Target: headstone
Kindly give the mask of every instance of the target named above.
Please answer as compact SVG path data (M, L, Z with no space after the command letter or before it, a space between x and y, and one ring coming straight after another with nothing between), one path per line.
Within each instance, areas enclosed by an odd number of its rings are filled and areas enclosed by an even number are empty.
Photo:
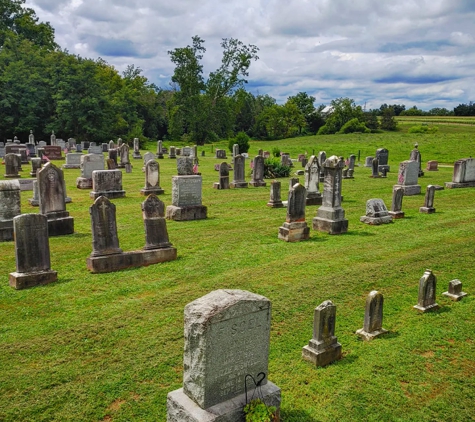
M109 144L107 143L102 143L102 152L104 153L108 152L109 148Z
M27 159L30 158L30 159L35 157L37 156L36 152L36 148L34 144L27 144L25 145L26 149Z
M143 195L148 195L153 194L158 195L164 193L164 190L160 186L160 181L159 166L158 162L151 158L145 165L145 187L139 192Z
M52 131L52 133L50 137L50 145L53 146L57 146L56 137L54 133L54 131Z
M266 182L264 180L264 158L260 155L258 155L254 158L253 163L253 169L251 181L250 180L249 185L256 187L264 187L266 186Z
M234 144L232 150L232 161L234 164L234 156L235 158L238 154L239 156L239 146L238 144Z
M243 409L246 404L245 383L246 375L250 375L256 379L260 378L260 373L264 374L259 393L267 406L276 406L279 416L280 398L280 389L267 379L271 314L271 303L267 298L243 290L216 290L186 305L185 310L185 332L183 388L169 393L167 400L167 422L193 421L198 422L231 422L244 420ZM249 398L258 394L253 385L247 384L247 394Z
M331 301L327 300L318 306L314 311L313 336L308 345L303 347L302 355L305 360L309 361L318 367L322 367L341 359L341 344L337 342L335 334L336 314L336 307Z
M281 165L291 167L293 167L292 161L290 157L290 154L286 153L281 153Z
M118 138L117 143L117 148L118 148L123 144L123 140L120 138Z
M57 139L57 145L60 146L60 147L63 151L66 147L66 144L64 140L60 139Z
M91 257L101 256L122 253L122 250L119 246L119 240L117 232L116 217L116 207L106 196L101 196L96 199L93 205L90 206L89 211L91 216L92 238L92 249Z
M192 151L191 147L187 146L186 146L182 148L181 155L188 157L192 156Z
M462 289L462 283L459 279L455 279L449 282L449 284L448 291L442 294L450 298L451 300L456 301L460 301L463 297L467 296L467 293L463 292Z
M117 165L115 161L112 159L109 158L106 160L107 170L113 170L117 169Z
M63 171L50 162L37 172L37 177L39 201L39 212L47 217L48 221L48 230L49 236L65 235L74 233L74 220L66 210L66 206L65 199L66 197Z
M414 146L414 149L411 151L409 160L416 161L418 164L418 177L420 177L424 176L424 172L422 170L422 160L420 151L418 150L418 146L417 142Z
M466 158L458 160L454 164L454 171L453 173L452 182L446 182L445 185L446 188L458 188L475 187L475 158Z
M21 214L21 197L20 184L18 180L0 181L0 241L9 241L13 240L13 218Z
M6 153L6 149L5 146L0 146L0 158L4 158Z
M33 183L33 197L28 199L29 204L33 206L39 206L39 202L38 185L37 180L34 180Z
M176 150L175 146L170 146L169 158L172 159L176 159Z
M13 142L16 144L20 144L20 140L16 137L18 136L14 136L14 138Z
M418 183L418 164L416 161L412 161L404 161L400 163L398 177L398 183L393 187L402 187L404 191L404 196L410 196L420 194L421 190L421 186Z
M31 159L31 163L32 169L29 175L36 178L37 174L37 173L41 168L42 167L41 158L37 157Z
M118 165L118 153L117 149L109 149L108 154L109 159L113 161L116 168Z
M404 213L402 210L402 203L404 195L404 191L403 187L393 187L393 194L392 199L391 210L388 212L390 216L394 219L404 218Z
M419 280L418 303L414 308L422 312L426 312L438 309L439 305L435 302L436 292L436 278L432 271L428 269L424 273L423 277Z
M233 178L234 176L233 182L229 185L233 188L247 188L248 184L245 180L245 158L239 154L233 157L234 161Z
M301 164L304 169L308 163L308 160L309 159L305 158L301 160Z
M376 157L378 160L378 171L382 173L382 172L386 172L386 173L390 171L390 166L388 165L389 151L385 148L380 148L376 150Z
M57 280L57 272L50 269L50 254L48 232L48 222L46 216L39 214L25 214L14 217L13 222L15 237L16 272L9 273L9 282L10 286L16 289L22 289L39 285L47 284Z
M363 328L356 331L356 334L365 340L371 340L388 332L389 331L382 328L383 312L383 305L384 299L382 294L377 291L371 291L366 300L364 323Z
M348 220L345 219L345 212L341 206L341 192L342 168L340 160L336 156L332 156L324 162L323 167L325 172L322 205L317 211L317 215L313 220L313 229L320 231L327 232L330 234L337 234L346 233L348 229Z
M156 158L161 159L165 158L164 157L163 148L163 144L162 140L158 140L157 143L157 151Z
M119 159L119 163L118 167L120 168L124 168L130 163L129 154L129 146L126 144L122 144L118 149Z
M67 153L66 156L66 163L61 167L64 169L80 169L81 167L81 157L84 155L81 153Z
M103 150L102 145L93 145L91 144L87 150L88 152L88 154L92 154L103 155Z
M381 177L379 173L379 163L377 158L375 156L372 161L372 175L369 177L374 178L379 178Z
M62 155L62 151L60 146L54 146L46 145L44 148L44 156L45 154L48 160L44 159L43 162L45 162L49 160L64 160L64 158Z
M33 144L33 145L35 144L35 140L34 135L32 130L30 130L29 139L28 137L28 142L29 144Z
M389 214L385 204L382 199L369 199L366 204L366 215L360 217L360 221L367 224L372 225L378 225L385 224L393 222L393 218Z
M93 171L98 170L105 170L104 160L104 156L96 154L87 154L80 156L80 162L81 176L76 179L76 185L78 189L92 189L92 175Z
M134 138L133 143L133 158L136 159L141 159L142 157L140 153L140 149L139 138Z
M427 164L426 170L429 171L438 171L438 161L432 160L430 161L428 161Z
M115 150L116 147L113 140L110 140L108 144L108 148L109 152L111 150Z
M309 239L309 232L310 230L305 220L305 213L306 191L305 187L297 183L292 188L289 192L287 208L287 213L286 220L279 229L278 238L288 242L295 242Z
M148 161L156 159L155 158L155 154L154 154L150 152L146 152L143 157L143 161L144 167Z
M166 218L178 221L205 219L207 218L207 207L202 205L202 176L198 175L180 175L172 177L172 205L168 206L166 210Z
M320 182L324 182L324 171L323 164L326 160L326 152L324 151L320 151L317 156L317 160L320 170Z
M39 141L38 144L39 147L43 147L47 145L48 144L44 141Z
M263 154L264 158L267 159L265 158L270 158L271 156L270 152L268 151L264 151Z
M322 205L322 195L319 190L320 170L317 157L312 155L309 160L305 168L305 187L307 192L306 205Z
M169 242L169 238L166 225L165 214L165 205L155 194L151 194L141 203L145 230L145 243L144 250L169 248L173 245Z
M372 168L373 159L376 157L370 156L369 156L365 158L365 163L364 167Z
M75 149L77 153L81 153L83 152L83 148L82 143L78 143L77 142L76 147Z
M226 150L222 149L216 149L215 152L215 158L218 159L224 160L227 159L226 154Z
M176 148L175 151L176 151L176 155L178 156L182 155L181 152L181 148Z
M184 157L179 157L176 162L177 166L177 171L178 175L193 175L193 159L186 156L182 156Z
M4 177L7 178L20 178L19 171L19 161L17 155L13 153L10 153L6 154L4 159L5 165L5 172Z
M222 162L219 166L219 182L213 184L213 188L216 189L228 189L230 188L229 181L229 167L227 163L226 162Z
M22 164L27 164L28 162L28 158L26 145L12 144L5 146L6 150L6 154L10 153L14 153L15 154L20 155Z
M284 207L283 203L281 199L281 182L276 180L273 180L270 185L270 197L269 201L266 205L272 208L280 208Z
M419 208L419 212L428 214L435 213L436 210L433 205L434 205L435 188L436 187L432 185L428 185L426 189L425 199L424 204L424 206Z
M126 196L126 191L122 189L122 172L119 170L94 170L92 173L92 189L93 189L90 193L90 198L96 199L101 196L104 196L110 199L121 198Z

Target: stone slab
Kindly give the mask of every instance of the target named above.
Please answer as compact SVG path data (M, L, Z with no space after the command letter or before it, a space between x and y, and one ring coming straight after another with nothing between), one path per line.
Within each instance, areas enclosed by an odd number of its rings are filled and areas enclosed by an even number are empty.
M207 207L202 205L193 206L181 207L171 205L166 207L166 218L171 220L180 221L198 220L207 218Z
M302 351L302 355L304 359L312 363L317 366L325 366L337 360L341 360L341 344L337 342L328 348L320 352L318 352L307 345L303 347Z
M278 238L285 241L290 242L296 242L310 239L309 236L310 229L305 222L301 223L284 223L279 229Z
M436 209L433 207L420 207L419 210L419 212L427 214L431 214L436 212Z
M331 234L342 234L348 232L348 220L345 219L336 221L318 217L314 217L313 220L313 229Z
M109 199L122 198L126 196L126 191L124 190L119 190L117 191L104 191L100 192L92 191L90 193L90 198L94 199L94 200L101 196L105 196Z
M78 177L76 180L76 185L78 189L91 189L92 187L92 178Z
M475 181L471 182L458 183L454 182L447 182L446 181L445 186L447 189L460 188L464 188L475 187Z
M377 337L387 333L389 332L388 330L381 328L381 329L371 332L367 332L363 330L365 329L360 329L356 331L356 334L362 338L367 341L370 341Z
M418 305L412 307L423 313L431 311L437 310L441 307L436 303L435 304L425 307Z
M51 219L48 219L48 237L55 236L66 235L74 233L74 217L67 217Z
M402 189L403 187L404 195L405 196L410 196L417 195L421 193L421 186L419 185L407 185L409 186L401 185L395 185L394 184L393 189L401 187Z
M392 223L394 218L390 215L381 217L370 217L365 215L360 217L360 221L367 224L372 225L378 225Z
M48 270L50 271L45 271L26 273L13 272L9 274L9 282L10 286L18 290L24 289L35 286L48 284L57 281L57 272L52 270Z
M29 178L27 179L19 179L18 181L20 185L20 190L23 191L32 191L33 189L33 181L37 179L33 178Z
M306 204L307 206L312 205L322 205L322 196L318 196L320 197L306 198Z
M467 293L463 292L462 292L459 294L455 294L449 293L448 291L441 294L448 297L452 300L455 301L460 301L463 297L467 296Z
M249 184L249 186L256 187L266 187L266 182L256 181L250 181Z
M393 219L397 219L404 218L405 214L404 212L400 211L388 211L388 213Z
M88 270L89 270L93 273L102 273L113 272L128 268L146 266L177 259L177 251L175 247L171 247L167 248L148 250L143 250L133 251L116 254L92 257L88 257L86 261Z
M14 240L13 220L2 220L4 221L0 221L0 241L9 241Z
M164 194L164 189L160 188L144 188L140 190L140 194L143 195L147 196L148 195L153 194L157 195Z

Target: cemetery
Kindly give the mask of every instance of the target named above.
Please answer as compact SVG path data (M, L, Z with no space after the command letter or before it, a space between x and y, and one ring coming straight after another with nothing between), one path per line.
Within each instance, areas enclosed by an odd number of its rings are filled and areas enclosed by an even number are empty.
M55 153L61 141L51 134L50 163L20 163L16 153L6 157L1 176L0 218L1 238L0 329L0 420L195 421L244 421L243 406L259 396L282 422L381 420L472 420L475 382L475 322L474 279L475 191L472 165L474 126L441 126L437 134L409 134L405 124L399 132L389 133L311 136L274 141L251 141L248 158L231 152L225 140L195 148L182 141L150 141L141 149L133 139L124 140L115 157L119 168L108 170L104 163L113 149L99 153L89 144L81 157ZM260 151L272 151L277 147L285 153L283 160L294 164L289 178L262 179ZM33 178L36 172L35 192L20 190L19 180Z

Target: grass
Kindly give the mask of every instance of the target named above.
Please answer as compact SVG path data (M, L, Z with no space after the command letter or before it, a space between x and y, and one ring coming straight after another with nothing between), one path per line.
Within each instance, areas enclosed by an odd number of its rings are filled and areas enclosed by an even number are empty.
M282 388L282 422L349 421L442 421L475 420L475 356L473 335L475 328L474 277L475 189L437 190L435 200L436 214L419 214L424 195L405 197L402 205L407 217L389 225L373 227L358 222L368 198L381 198L390 206L392 185L396 183L398 163L408 158L414 143L418 141L423 160L439 160L439 172L427 172L420 182L424 193L426 185L451 181L453 161L473 154L474 127L445 125L434 135L413 135L405 133L410 125L401 124L402 131L394 133L319 136L268 142L252 141L250 155L276 146L296 157L299 153L325 150L328 155L347 155L360 151L361 163L379 147L388 147L391 171L386 179L370 179L371 169L357 166L354 180L343 180L344 209L350 225L347 235L332 236L312 230L309 241L291 244L277 240L278 227L284 222L286 209L268 209L269 188L254 188L219 191L211 188L218 177L211 148L225 147L225 142L198 148L207 154L199 160L203 179L203 204L208 206L208 220L167 223L170 240L178 250L177 261L107 274L89 274L85 262L92 249L88 207L93 203L86 192L74 187L79 170L65 170L67 191L74 201L66 207L75 220L75 234L50 238L52 269L58 271L58 283L16 292L8 286L8 273L15 270L14 242L0 242L0 265L3 273L0 294L0 420L11 421L166 421L166 393L182 386L183 308L187 303L217 288L245 289L268 297L273 302L269 370L269 379ZM328 298L337 305L336 335L343 348L343 360L318 370L301 359L301 349L312 336L313 309ZM122 174L127 197L115 200L120 247L125 250L142 249L144 242L140 189L145 185L140 161L135 160L132 174ZM365 296L373 289L381 291L385 299L383 327L391 333L369 343L361 341L354 332L363 326ZM423 316L411 307L417 303L418 282L426 268L431 268L438 278L437 297L441 310ZM176 174L175 160L160 159L162 199L168 206L171 202L171 176ZM453 278L459 278L469 296L456 303L441 295ZM32 192L22 192L22 212L39 212L27 202ZM310 225L318 207L307 207L307 221ZM148 149L155 152L157 146L150 144ZM282 191L288 189L285 178Z

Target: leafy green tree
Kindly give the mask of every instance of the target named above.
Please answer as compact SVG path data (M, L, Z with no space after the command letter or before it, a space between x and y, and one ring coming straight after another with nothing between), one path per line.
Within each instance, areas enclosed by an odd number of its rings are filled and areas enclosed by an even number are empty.
M249 143L250 139L248 135L244 132L239 132L236 136L235 138L231 138L228 143L228 147L231 152L233 152L233 147L236 143L239 147L239 154L246 153L247 153L250 147Z
M394 111L392 107L388 107L390 108L386 108L383 112L383 114L381 117L381 121L380 125L381 129L391 131L395 131L397 128L397 122L394 117L395 116Z
M376 110L371 110L373 111L365 112L364 115L364 122L365 126L371 130L375 130L379 129L380 125L378 118L378 111Z
M339 98L331 101L330 110L326 119L325 125L320 128L318 134L331 134L339 132L345 123L355 118L362 123L364 120L364 114L361 106L356 105L353 99L347 98Z
M305 92L299 92L297 95L288 97L287 102L293 103L297 106L305 120L306 129L308 129L310 125L312 120L312 116L313 116L316 110L314 104L315 100L316 100L314 96L310 96ZM301 134L304 127L303 125L299 127L299 134Z

